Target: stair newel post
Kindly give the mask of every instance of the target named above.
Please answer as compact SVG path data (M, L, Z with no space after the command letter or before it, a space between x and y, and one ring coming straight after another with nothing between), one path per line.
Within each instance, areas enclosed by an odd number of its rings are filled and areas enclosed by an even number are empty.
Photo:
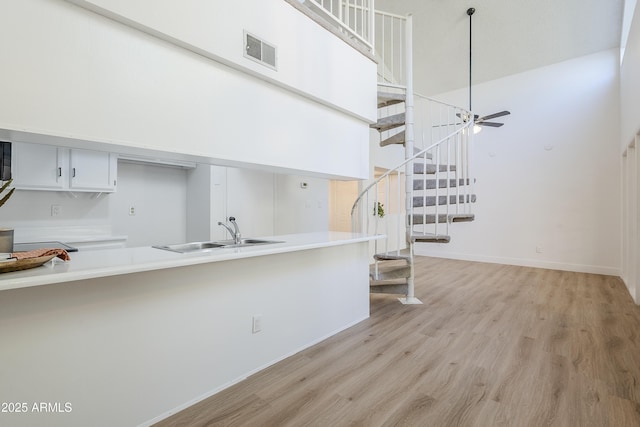
M406 87L405 110L405 159L409 159L413 156L415 139L414 130L414 102L413 81L412 48L412 15L408 15L405 23L406 39ZM413 221L412 213L413 209L413 162L408 162L405 167L405 183L407 223L406 236L408 245L412 245L411 236Z
M405 112L405 159L413 158L414 152L415 135L414 132L414 99L413 76L412 15L407 15L405 30L406 51L405 55L406 61L406 89ZM414 290L414 265L413 261L414 251L414 245L411 235L413 228L413 162L408 162L405 167L405 175L406 179L405 184L407 224L406 235L410 256L409 262L410 266L410 275L407 279L407 292L406 297L398 299L404 304L422 304L420 300L415 297Z

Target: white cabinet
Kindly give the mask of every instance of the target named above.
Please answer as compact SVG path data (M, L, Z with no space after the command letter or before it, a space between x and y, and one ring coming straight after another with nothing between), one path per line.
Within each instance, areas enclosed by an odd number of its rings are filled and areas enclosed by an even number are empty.
M59 190L63 190L67 187L68 178L65 157L67 150L59 147L35 144L19 143L12 143L12 174L14 187L18 189Z
M15 188L21 189L65 191L104 192L112 192L116 190L117 158L116 154L80 149L74 149L30 143L12 142L12 173Z
M110 153L79 149L70 149L70 174L69 189L72 191L95 191L102 192L115 191L116 186L117 158L115 154Z

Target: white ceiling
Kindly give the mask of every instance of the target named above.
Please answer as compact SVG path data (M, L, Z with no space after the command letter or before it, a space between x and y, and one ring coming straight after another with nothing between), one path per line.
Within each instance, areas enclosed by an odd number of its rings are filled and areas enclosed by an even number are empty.
M383 0L376 0L375 7L379 10L404 15L413 13L414 41L414 83L416 92L426 95L433 95L468 86L469 72L469 17L466 12L469 7L477 9L473 17L473 83L479 83L585 55L620 46L623 9L623 0Z

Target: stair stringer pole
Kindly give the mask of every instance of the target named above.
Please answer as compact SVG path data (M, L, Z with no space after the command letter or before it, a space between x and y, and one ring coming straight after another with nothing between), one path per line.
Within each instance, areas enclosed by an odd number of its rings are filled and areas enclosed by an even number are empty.
M406 85L405 116L405 160L413 157L415 137L414 130L414 107L412 37L412 16L410 13L407 17L405 29ZM406 219L406 240L409 247L410 259L410 275L407 279L407 296L398 300L404 304L423 304L420 300L415 297L414 292L414 244L411 237L413 226L413 162L408 162L405 168Z

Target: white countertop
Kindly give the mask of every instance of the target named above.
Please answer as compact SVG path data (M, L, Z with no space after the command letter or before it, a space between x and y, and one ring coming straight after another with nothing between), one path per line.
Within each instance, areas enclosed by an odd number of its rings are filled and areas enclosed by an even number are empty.
M317 232L300 234L260 237L265 239L283 241L279 243L233 248L214 249L209 252L189 253L184 254L148 247L125 248L75 252L70 254L72 261L64 262L57 259L42 266L27 270L0 274L0 291L110 276L230 260L327 247L369 241L384 237L363 234L340 232Z

